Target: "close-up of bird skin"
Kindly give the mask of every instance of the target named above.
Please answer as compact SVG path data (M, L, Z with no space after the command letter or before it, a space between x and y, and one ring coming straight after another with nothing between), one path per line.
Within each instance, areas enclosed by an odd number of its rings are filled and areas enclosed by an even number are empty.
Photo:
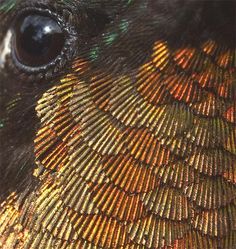
M236 249L236 0L48 0L0 0L0 249Z

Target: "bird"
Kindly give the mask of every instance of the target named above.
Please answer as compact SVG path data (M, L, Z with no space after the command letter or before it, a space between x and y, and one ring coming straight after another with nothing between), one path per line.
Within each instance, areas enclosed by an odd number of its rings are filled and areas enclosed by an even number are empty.
M0 248L5 249L153 249L234 249L236 244L236 36L235 21L236 1L213 0L209 1L189 0L111 0L0 0L0 7L0 161Z

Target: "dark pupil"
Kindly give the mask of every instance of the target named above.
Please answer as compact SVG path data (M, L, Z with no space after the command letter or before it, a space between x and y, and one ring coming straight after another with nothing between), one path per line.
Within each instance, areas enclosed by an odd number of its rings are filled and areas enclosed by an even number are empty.
M65 39L64 35L62 30L58 24L55 20L47 16L37 14L33 14L20 18L15 26L15 51L17 59L23 64L27 66L35 67L40 66L47 64L54 59L59 55L64 45Z

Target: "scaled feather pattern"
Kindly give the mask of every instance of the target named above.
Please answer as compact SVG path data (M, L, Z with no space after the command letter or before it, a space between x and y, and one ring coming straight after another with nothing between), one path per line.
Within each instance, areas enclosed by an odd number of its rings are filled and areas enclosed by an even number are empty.
M23 190L10 192L2 202L0 207L0 247L6 249L16 248L101 249L119 248L124 249L189 249L210 248L234 249L236 244L236 80L236 47L206 26L207 35L203 32L191 35L191 28L198 24L198 17L192 17L197 23L187 23L182 34L172 15L167 16L164 1L136 1L122 1L123 10L114 21L99 38L94 39L90 48L83 49L70 64L70 69L60 77L59 81L42 94L36 104L35 110L39 121L33 142L34 165L30 181ZM200 13L202 9L200 1L190 1L181 4L177 0L177 12L191 10L196 5ZM4 0L0 7L2 17L16 1L12 1L8 7ZM64 5L72 5L75 1L64 1ZM162 25L164 15L168 27ZM171 10L172 1L166 1Z

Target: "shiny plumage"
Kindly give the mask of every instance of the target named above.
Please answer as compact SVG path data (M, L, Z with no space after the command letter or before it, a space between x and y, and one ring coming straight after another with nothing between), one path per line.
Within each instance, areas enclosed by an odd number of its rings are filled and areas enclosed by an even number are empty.
M2 174L1 181L5 185L0 212L0 248L76 248L93 249L117 248L130 249L163 248L188 249L211 248L234 249L236 244L236 68L236 50L233 8L235 1L225 5L223 1L186 1L138 0L129 1L87 1L88 6L102 6L112 13L116 11L114 19L101 34L93 38L91 43L82 46L74 58L61 75L49 80L43 85L29 85L16 91L12 114L6 114L8 109L1 110L4 117L8 115L15 120L22 107L30 104L31 108L22 110L25 115L20 123L2 129L3 138L19 139L13 150L23 149L13 158L5 159L4 167L0 167L3 173L5 165L8 173ZM0 9L3 20L15 8L10 5L21 1L1 1ZM63 1L66 8L73 8L79 1ZM10 145L4 141L4 154L12 153ZM23 129L18 133L10 134L11 129ZM5 93L1 92L5 103L9 103ZM15 176L15 171L19 171L20 177ZM16 162L25 162L25 167ZM28 128L33 135L26 134ZM31 120L28 124L24 117Z

